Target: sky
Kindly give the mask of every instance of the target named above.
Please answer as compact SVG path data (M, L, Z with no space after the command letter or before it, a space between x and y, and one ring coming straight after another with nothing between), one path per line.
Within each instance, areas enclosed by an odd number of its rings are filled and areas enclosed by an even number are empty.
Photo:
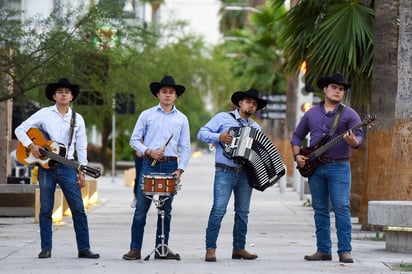
M218 29L219 21L218 13L220 6L220 1L216 0L166 0L164 5L162 7L162 15L163 19L168 19L164 17L173 17L180 20L188 21L190 25L190 30L203 36L208 44L216 44L220 38L220 34Z

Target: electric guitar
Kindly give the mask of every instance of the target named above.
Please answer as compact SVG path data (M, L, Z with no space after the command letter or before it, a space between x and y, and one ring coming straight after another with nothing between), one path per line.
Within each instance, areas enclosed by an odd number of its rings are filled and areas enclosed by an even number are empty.
M346 131L341 134L328 142L327 141L330 135L324 136L319 143L313 146L304 148L301 149L300 154L309 158L306 161L305 165L301 168L297 166L297 168L303 177L309 177L321 163L319 157L323 154L333 146L342 140L344 135L345 134L350 131L355 131L358 129L371 123L376 119L376 115L370 115L360 123Z
M87 166L81 165L78 161L70 160L64 157L66 153L66 148L61 144L57 142L53 141L47 140L39 129L35 128L31 128L27 131L27 135L29 136L33 143L41 147L40 151L42 156L39 158L33 156L28 148L27 148L20 142L18 142L16 153L16 157L19 162L26 165L37 164L44 168L49 169L52 164L52 160L73 168L76 170L94 178L97 178L101 176L100 170Z

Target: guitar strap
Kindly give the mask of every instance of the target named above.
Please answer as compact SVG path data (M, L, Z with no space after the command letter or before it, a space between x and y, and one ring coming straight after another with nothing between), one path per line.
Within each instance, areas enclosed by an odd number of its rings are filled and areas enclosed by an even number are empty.
M240 122L240 118L238 119L237 120L234 114L235 113L229 112L227 113L230 115L239 123L240 127L246 127ZM250 118L248 120L248 125L246 126L252 126L250 125L254 123L254 120Z
M70 132L68 145L67 150L66 156L67 158L67 154L69 151L70 145L71 147L74 131L76 120L76 113L73 109L72 107L72 115L70 125Z
M335 117L331 128L330 129L329 136L334 136L332 135L336 132L338 124L340 118L344 108L345 108L345 105L343 104L339 104L337 112Z

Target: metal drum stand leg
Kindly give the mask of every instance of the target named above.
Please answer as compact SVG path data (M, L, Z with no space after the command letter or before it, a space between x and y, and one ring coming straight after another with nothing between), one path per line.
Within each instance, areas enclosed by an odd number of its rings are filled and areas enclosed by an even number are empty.
M161 243L156 246L145 258L144 260L147 261L150 259L151 254L155 253L155 252L162 258L166 258L169 252L172 252L165 243L165 239L164 224L165 212L163 208L162 210L162 207L164 203L170 197L163 197L162 199L160 196L158 200L154 199L151 197L145 196L148 198L152 199L158 211L158 216L160 213L161 219L161 236L160 234L161 239ZM180 255L176 253L175 256L175 260L180 260Z

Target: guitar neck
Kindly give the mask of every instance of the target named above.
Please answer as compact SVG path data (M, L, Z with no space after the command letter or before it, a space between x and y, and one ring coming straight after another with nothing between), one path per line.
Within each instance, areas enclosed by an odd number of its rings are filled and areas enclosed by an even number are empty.
M309 154L308 156L310 159L314 159L321 156L324 153L336 144L342 140L344 135L348 132L351 131L355 131L360 128L367 124L364 122L361 123L351 128L333 139L318 149Z
M45 156L53 160L65 165L73 168L77 170L79 169L80 165L77 161L73 161L65 158L55 153L42 149L41 148L41 153Z
M42 149L41 151L43 155L64 165L74 168L75 170L80 171L94 178L97 178L101 176L101 173L99 169L97 169L87 166L81 165L79 162L75 161L69 160L59 155L49 151Z

